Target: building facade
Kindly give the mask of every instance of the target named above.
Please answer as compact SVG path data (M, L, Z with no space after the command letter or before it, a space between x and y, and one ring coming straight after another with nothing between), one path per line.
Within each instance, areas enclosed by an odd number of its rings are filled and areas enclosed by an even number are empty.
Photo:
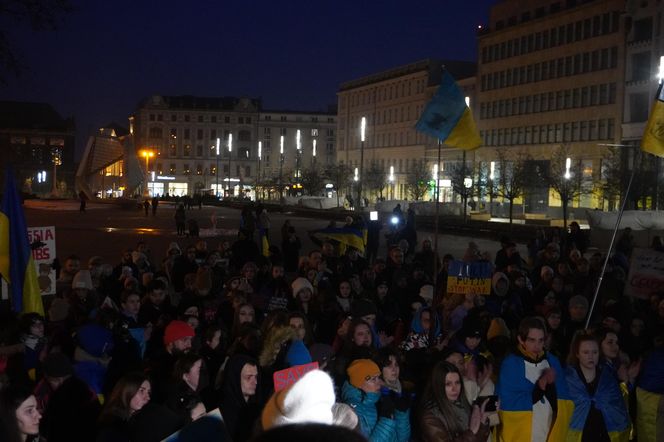
M390 199L412 199L409 188L413 179L423 178L430 181L433 171L433 166L437 159L437 140L414 130L415 126L424 108L435 92L440 82L443 67L451 73L467 94L473 95L476 63L427 59L341 84L338 94L338 123L337 160L349 166L353 175L361 179L359 169L363 170L367 179L363 185L363 197L374 199L381 196ZM371 170L377 170L386 177L386 182L371 186L368 179ZM366 118L366 129L365 142L361 143L360 130L362 117ZM456 149L444 149L446 157L455 157L462 154ZM428 192L422 198L431 199L433 192ZM363 152L363 166L359 165ZM386 184L385 188L379 188L382 184Z
M572 206L580 208L607 208L600 187L603 161L608 153L607 144L620 144L622 137L623 105L625 69L625 0L588 0L584 1L538 0L505 0L492 7L489 25L478 31L478 47L477 106L479 110L478 128L483 139L483 146L475 152L474 164L484 169L497 160L499 150L521 151L532 157L528 169L546 173L556 168L552 163L556 149L567 148L573 163L580 162L583 175L595 184L593 189L573 201ZM516 200L523 212L556 217L560 215L561 200L544 181L531 185L523 200Z
M224 196L254 196L255 186L273 180L279 169L280 159L280 136L284 134L284 160L282 168L285 177L296 171L296 134L299 129L302 153L298 156L302 165L310 164L313 156L313 140L317 142L317 159L327 165L333 156L336 119L335 114L285 111L261 111L261 100L242 97L191 97L152 96L141 103L137 111L130 118L130 131L133 135L137 154L146 175L147 186L150 194L177 196L203 193ZM259 141L262 149L259 158Z
M75 124L72 118L66 119L60 116L50 104L42 103L0 101L0 183L4 183L5 165L12 164L18 187L27 193L43 196L51 195L58 196L71 196L73 191L74 177Z

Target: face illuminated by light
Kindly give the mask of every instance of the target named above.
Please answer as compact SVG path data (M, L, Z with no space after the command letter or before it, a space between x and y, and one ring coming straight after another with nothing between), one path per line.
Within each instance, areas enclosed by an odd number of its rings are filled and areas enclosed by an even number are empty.
M297 339L304 340L306 333L305 325L303 319L298 317L292 317L289 321L290 327L295 331Z
M247 400L256 393L258 371L256 366L249 364L245 364L240 373L241 387L242 393L246 401Z
M150 401L151 391L151 386L148 381L144 381L139 388L135 395L131 398L129 406L132 414L140 410Z
M372 337L371 332L369 328L366 324L360 324L355 327L352 339L352 342L359 347L367 347L371 346L372 342Z
M619 355L620 349L617 335L612 332L607 333L604 339L601 343L601 348L603 356L608 359L613 360L617 359Z
M254 321L255 312L252 306L248 305L243 305L240 309L238 313L238 319L240 323L241 324L246 323L250 323Z
M37 402L35 396L30 396L25 401L20 404L15 413L19 430L22 436L22 440L26 440L27 436L39 434L39 423L42 417L42 416L37 407Z
M445 392L447 399L451 401L455 401L459 399L460 394L461 390L461 381L460 377L458 373L447 373L445 379Z
M544 348L545 334L543 330L536 328L529 329L525 340L518 336L517 338L520 344L524 347L527 352L534 354L538 354L542 352Z
M397 360L395 356L391 355L389 357L389 364L382 368L382 375L385 382L389 384L395 384L399 379L400 372L400 368Z
M596 341L588 340L580 343L577 355L576 355L579 361L579 365L584 369L593 370L595 369L598 363L599 359L599 347Z

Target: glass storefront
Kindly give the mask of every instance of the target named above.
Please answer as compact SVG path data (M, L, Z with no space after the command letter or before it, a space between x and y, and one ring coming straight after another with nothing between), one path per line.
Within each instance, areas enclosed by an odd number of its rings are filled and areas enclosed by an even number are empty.
M168 184L168 195L173 196L184 196L188 194L188 184L186 183L170 182Z

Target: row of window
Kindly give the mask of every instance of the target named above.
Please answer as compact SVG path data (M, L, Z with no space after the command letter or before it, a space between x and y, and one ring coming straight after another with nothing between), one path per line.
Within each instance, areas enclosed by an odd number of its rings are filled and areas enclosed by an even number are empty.
M616 68L618 61L618 47L611 47L577 54L532 64L494 72L481 76L481 91L490 90L514 86L518 85L583 74L600 70Z
M424 159L421 158L417 159L383 159L379 159L368 162L365 160L364 168L366 168L372 165L376 165L387 174L389 175L390 171L390 167L393 167L393 173L407 173L417 166L422 167L424 163ZM349 160L349 167L353 168L359 167L359 160Z
M235 148L231 153L231 158L242 160L253 160L257 154L256 152L252 153L251 149L245 146ZM195 157L200 158L212 158L216 157L216 145L211 145L207 149L203 145L196 145ZM177 144L170 144L168 150L168 157L173 158L179 157ZM181 156L186 157L192 157L192 144L186 144L182 146ZM265 154L269 154L271 150L271 140L264 140L262 148ZM220 149L220 158L228 159L229 155L228 149L223 145ZM326 153L329 155L334 153L334 143L326 143L325 146ZM158 147L158 155L165 155L162 149ZM319 145L318 149L323 149Z
M206 139L214 143L217 137L221 136L221 132L214 129L207 130L203 129L196 129L194 133L196 134L196 140L202 140ZM169 133L169 138L173 140L178 138L178 135L182 135L183 139L187 140L191 139L192 130L189 128L170 128ZM164 137L164 132L162 128L158 126L152 126L148 128L148 137L154 139L160 139ZM251 141L251 132L247 130L242 130L237 133L237 141ZM228 140L229 134L231 134L231 130L223 130L223 140Z
M270 138L272 134L272 130L274 128L269 127L265 127L263 130L263 134L266 138ZM327 137L335 137L335 129L326 129L326 133ZM319 135L319 131L318 127L310 130L311 137L316 137ZM279 128L279 135L288 136L288 128ZM295 135L298 129L292 129L292 133ZM304 131L301 131L302 135Z
M345 108L350 102L350 106L355 106L379 103L383 101L395 99L399 98L423 93L426 85L425 79L414 79L410 80L404 80L367 90L352 92L346 95L341 95L339 99L339 104L340 108Z
M582 141L609 140L614 139L615 125L614 119L599 119L586 121L519 127L495 129L480 131L484 146L504 146L569 142Z
M262 141L262 148L264 153L269 154L272 148L272 139L267 138ZM325 144L325 149L328 154L334 154L334 142L329 142ZM312 148L309 146L303 146L303 149L305 152ZM280 141L276 141L275 143L279 148ZM321 146L317 146L317 149L321 149ZM290 146L286 146L287 148ZM317 151L320 152L320 150Z
M295 116L294 117L294 121L298 122L303 121L304 121L302 116L297 115ZM272 116L270 115L264 115L262 120L268 121L272 121ZM292 120L288 118L288 116L284 115L280 116L280 121L290 121ZM317 116L313 116L309 118L311 122L319 122L319 117ZM334 123L334 117L326 117L326 121L329 123Z
M10 139L10 143L13 145L24 145L43 146L47 145L54 146L64 146L65 142L63 138L53 138L49 137L47 142L46 137L32 137L28 138L23 136L12 136Z
M216 176L216 164L209 165L209 167L204 164L197 164L193 173L200 176ZM242 174L243 177L251 177L251 166L245 166L235 165L235 172L238 176ZM192 175L192 170L189 164L186 163L182 165L182 175ZM177 164L171 162L169 169L169 175L175 175L178 173ZM163 175L163 166L161 163L157 163L156 170L157 175ZM222 174L227 175L229 168L228 164L224 164L222 170Z
M543 112L610 104L614 104L616 100L616 83L611 83L601 84L526 96L497 100L480 104L480 119L489 119Z
M234 122L234 117L228 116L223 116L211 115L208 116L204 115L197 115L194 120L192 120L191 115L187 114L170 114L170 122L177 122L179 118L177 117L181 116L180 121L190 122L195 120L199 123L204 123L208 122L213 123L217 123L222 121L227 124ZM150 113L148 117L149 121L157 121L161 122L164 121L164 114L156 114ZM237 124L252 124L252 117L244 116L239 116L237 119Z
M482 63L488 63L522 55L537 51L551 48L617 32L620 26L620 11L605 13L564 25L555 27L495 44L483 47L481 51L481 57Z

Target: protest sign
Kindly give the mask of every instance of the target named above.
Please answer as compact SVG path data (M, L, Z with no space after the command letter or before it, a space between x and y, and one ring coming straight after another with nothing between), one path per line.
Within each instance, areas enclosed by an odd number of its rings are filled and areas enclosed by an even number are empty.
M36 269L41 295L51 295L56 293L56 273L52 266L53 261L56 257L56 235L54 226L49 226L45 227L27 227L28 240L32 247L32 254Z
M447 294L468 294L489 295L491 292L491 287L492 267L490 263L486 262L474 262L468 263L459 260L455 260L450 262L448 269Z
M314 362L306 364L299 365L275 372L273 376L274 387L275 391L280 391L293 384L303 376L310 371L318 369L318 362Z
M632 253L629 272L625 288L625 294L638 298L647 299L653 294L664 291L664 253L644 248L634 248Z

